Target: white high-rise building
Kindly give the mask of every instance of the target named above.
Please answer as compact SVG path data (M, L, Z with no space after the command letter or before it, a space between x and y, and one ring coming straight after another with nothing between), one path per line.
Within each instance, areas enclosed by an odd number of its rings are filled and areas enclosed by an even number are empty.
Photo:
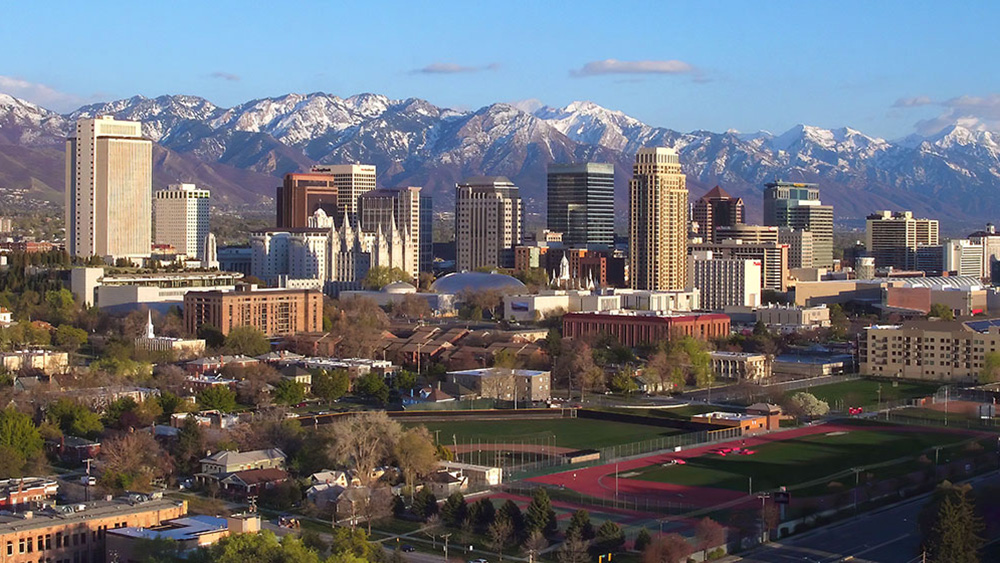
M155 244L171 244L178 252L192 259L204 260L204 243L209 231L209 213L210 191L198 188L193 184L174 184L163 190L156 190L154 202L154 214L156 222Z
M644 148L637 152L630 183L629 232L629 274L631 287L635 289L654 290L683 290L687 281L688 190L686 186L686 177L682 171L678 154L674 149L660 147Z
M455 222L456 238L456 270L475 270L481 267L504 267L509 268L514 266L514 248L521 243L523 234L523 207L518 188L505 176L469 178L457 185Z
M111 260L145 258L151 254L152 206L152 141L142 137L141 123L118 120L106 116L93 119L85 118L77 121L75 135L66 140L66 187L65 206L67 251L72 255L81 257L98 256Z
M955 272L957 276L967 276L981 278L988 277L988 273L984 269L984 245L974 243L967 239L953 239L944 244L943 252L944 270L950 272Z
M376 166L364 164L345 164L341 165L318 165L311 167L310 174L322 174L333 176L333 183L337 193L337 210L339 214L346 215L352 219L356 216L358 209L358 198L363 194L376 188ZM306 210L310 213L315 210Z
M700 292L701 308L718 312L728 307L757 307L761 305L762 292L761 288L762 264L761 260L721 258L714 256L712 251L693 251L689 259L690 284Z

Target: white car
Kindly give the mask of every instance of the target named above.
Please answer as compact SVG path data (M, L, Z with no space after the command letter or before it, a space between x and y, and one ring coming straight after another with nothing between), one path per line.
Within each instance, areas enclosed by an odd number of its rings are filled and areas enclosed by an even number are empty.
M97 482L96 477L92 476L85 475L81 477L80 481L83 486L96 486Z

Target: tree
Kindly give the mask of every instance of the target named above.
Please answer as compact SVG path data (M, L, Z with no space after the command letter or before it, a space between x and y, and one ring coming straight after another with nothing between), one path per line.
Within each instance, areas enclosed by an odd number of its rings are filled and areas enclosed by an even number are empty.
M250 561L272 563L320 563L320 557L316 552L306 547L300 539L293 535L287 535L280 540L268 529L256 534L236 534L223 538L211 546L200 548L186 560L195 563L246 563ZM354 562L358 559L349 558L347 559L334 559L339 563ZM334 552L338 554L353 555L349 552ZM336 538L336 531L342 528L334 529ZM368 558L367 551L364 559Z
M634 542L633 547L634 551L643 552L651 542L652 538L650 534L646 528L642 528L638 533Z
M354 388L357 395L381 405L385 405L388 401L390 390L383 377L375 372L370 372L356 379Z
M422 520L426 520L432 516L438 513L437 500L435 496L429 489L425 487L418 492L414 496L411 509L415 516Z
M591 559L587 551L588 543L577 534L572 534L567 536L565 540L560 547L557 554L557 559L558 563L589 563Z
M979 383L982 384L994 383L1000 380L1000 353L996 352L987 352L984 356L984 360L983 367L979 376Z
M348 372L342 369L337 369L333 370L321 370L317 373L313 375L312 384L312 394L328 402L332 402L341 398L348 390L350 386L350 378Z
M173 456L177 464L177 468L185 474L195 474L199 468L199 460L205 452L205 438L204 431L194 416L187 416L180 428L177 435L177 439L173 446Z
M377 266L373 266L368 272L362 281L362 285L365 289L372 290L378 290L391 283L402 281L409 283L412 281L410 275L399 267Z
M519 542L526 537L526 524L524 516L517 504L512 500L508 499L501 507L497 514L497 519L505 519L511 524L512 532L512 537Z
M557 524L554 511L551 505L551 501L545 489L540 487L535 490L532 500L527 507L525 517L527 530L529 533L536 530L540 531L547 536L554 534L557 528Z
M85 406L68 399L60 399L48 406L47 413L48 420L59 426L62 432L67 435L90 438L95 438L102 432L104 428L98 415Z
M249 356L257 356L265 354L270 351L270 343L267 337L261 330L254 327L245 325L233 328L225 338L225 348L229 353L236 354L241 354Z
M448 497L441 507L440 513L442 520L447 526L457 528L461 526L465 519L468 512L464 495L457 490Z
M199 327L196 334L198 338L206 341L206 346L213 349L222 347L225 343L226 337L217 327L209 324L205 324Z
M542 551L548 547L548 542L543 534L540 531L536 530L529 534L524 543L524 551L530 556L532 555L537 556Z
M101 481L104 486L119 491L125 490L150 491L154 480L165 477L172 472L172 461L152 435L144 432L134 432L103 442L98 462L102 470Z
M282 379L275 384L274 397L275 401L280 404L291 405L299 403L305 398L305 385L299 382L287 379Z
M512 524L508 518L497 518L489 528L490 545L498 554L500 561L503 561L503 550L506 545L511 542L514 533Z
M328 427L328 434L332 439L329 453L333 459L353 468L362 485L367 487L372 485L374 468L390 460L402 432L400 424L390 419L384 411L366 411L342 418Z
M490 525L495 521L496 515L495 507L489 499L483 498L473 504L469 511L467 519L472 519L475 529L484 532L488 531Z
M717 547L725 543L726 539L726 531L724 526L707 517L700 520L695 527L695 535L697 543L699 549L706 550Z
M227 385L214 385L205 389L198 393L197 398L198 404L204 409L213 409L225 412L233 412L236 408L236 395Z
M88 342L88 335L86 331L68 324L62 324L56 330L54 336L54 343L61 349L68 352L75 352Z
M924 537L924 543L931 562L979 563L978 549L985 543L980 534L984 529L983 521L975 514L974 505L965 488L955 488L944 497L930 534Z
M693 553L692 547L684 537L676 533L672 533L664 536L659 536L653 539L643 554L643 563L681 563L685 561L687 557Z
M395 456L399 467L405 478L407 486L412 492L416 477L426 475L433 471L437 465L436 449L429 431L423 426L418 426L409 429L402 433L395 445Z
M432 311L428 302L425 298L412 294L405 294L401 300L393 304L392 309L392 314L396 317L408 320L425 318L432 316Z
M848 329L850 325L850 321L840 304L832 304L829 308L829 313L831 325L831 336L835 339L842 339L846 337Z
M634 377L632 370L626 368L620 370L614 374L609 382L609 387L613 392L625 394L630 394L638 390L638 385Z
M618 551L625 545L625 538L624 533L619 525L613 521L607 520L598 529L596 533L594 545L595 553L609 553Z
M929 318L940 318L941 320L948 321L954 320L954 313L952 309L941 303L933 303L930 308L928 315Z
M789 410L796 416L803 417L812 417L823 416L829 412L829 404L817 398L810 393L804 392L797 392L790 397L788 401Z
M0 457L4 461L0 466L0 478L20 477L27 463L39 457L42 453L43 444L41 436L37 428L28 416L18 411L11 406L0 412Z
M350 554L356 557L366 560L371 560L373 555L374 550L379 548L373 546L368 540L368 536L364 530L359 528L333 527L332 536L330 547L332 554Z
M589 541L595 537L595 531L591 522L589 512L583 509L579 509L573 514L566 529L566 535L577 534L584 540Z

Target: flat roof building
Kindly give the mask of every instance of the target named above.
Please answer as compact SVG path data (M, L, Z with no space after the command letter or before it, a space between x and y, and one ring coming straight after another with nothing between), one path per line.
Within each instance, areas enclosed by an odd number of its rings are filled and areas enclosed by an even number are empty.
M547 221L549 230L563 234L563 242L568 246L583 246L589 248L611 248L614 244L614 165L602 163L578 163L574 164L552 164L548 166L547 183Z
M729 335L731 321L729 316L722 314L681 314L673 315L642 311L610 311L597 313L568 313L563 316L563 336L571 338L584 337L594 337L606 334L616 338L623 346L633 347L689 336L699 340L708 340Z
M255 285L243 284L234 291L220 291L190 292L184 296L184 317L186 330L194 335L205 324L215 326L225 335L238 326L251 326L259 329L268 336L280 336L306 332L322 331L323 295L320 291L305 289L257 289Z

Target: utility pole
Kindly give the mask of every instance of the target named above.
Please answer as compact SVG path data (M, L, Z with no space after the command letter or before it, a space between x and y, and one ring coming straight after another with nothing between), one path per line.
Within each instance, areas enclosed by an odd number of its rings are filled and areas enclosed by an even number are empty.
M761 502L761 543L766 543L768 539L769 533L765 516L765 511L766 499L770 498L771 495L767 493L761 493L757 495Z
M444 561L447 562L448 560L448 544L449 538L453 534L449 533L441 536L444 540Z
M85 499L88 503L90 500L90 484L91 468L91 464L94 460L92 458L88 458L83 461L86 463L86 478L85 495Z

